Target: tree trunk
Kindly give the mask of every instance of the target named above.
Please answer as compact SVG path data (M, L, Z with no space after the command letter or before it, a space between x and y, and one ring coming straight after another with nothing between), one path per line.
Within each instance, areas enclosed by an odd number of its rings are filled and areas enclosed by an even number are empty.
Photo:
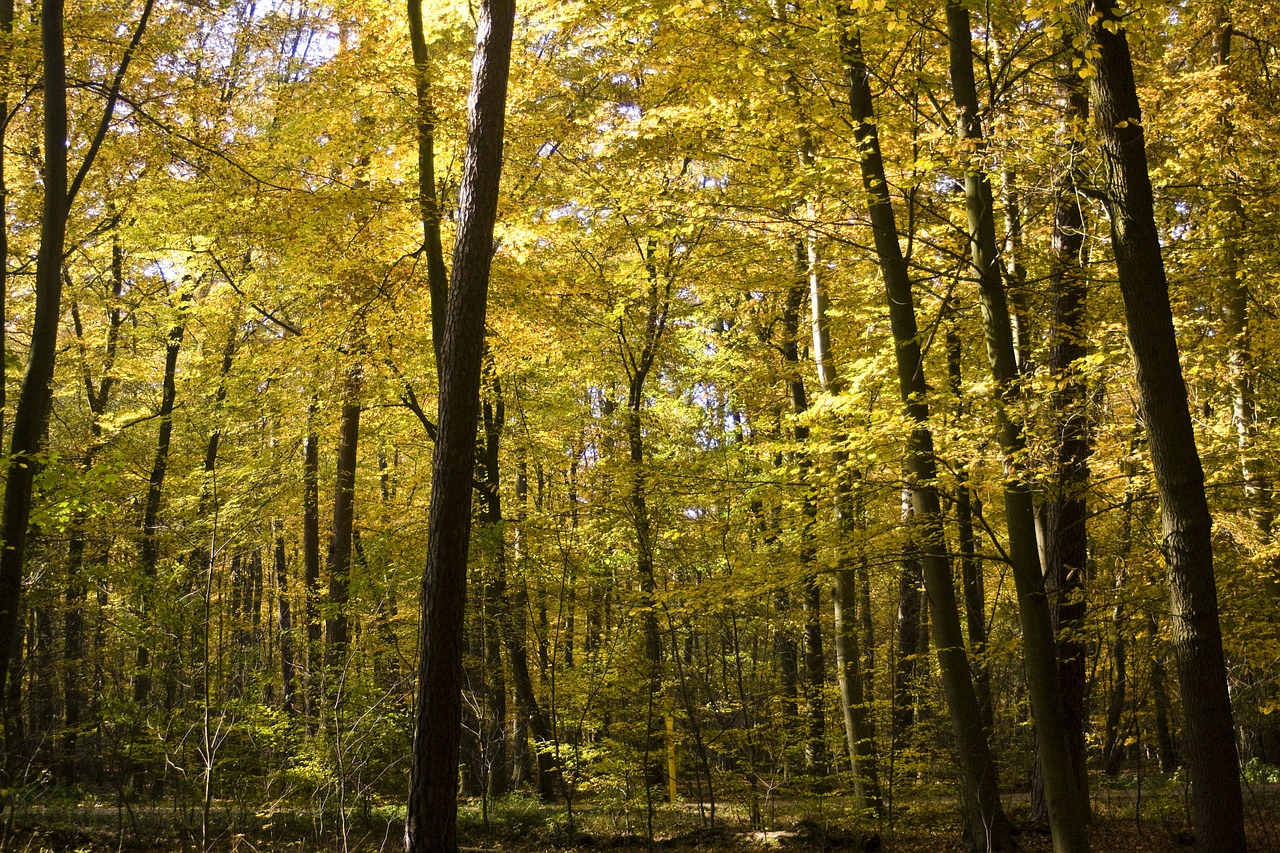
M1042 506L1045 518L1045 585L1058 644L1058 672L1075 783L1086 820L1090 815L1085 746L1087 671L1085 582L1088 556L1086 493L1089 485L1089 457L1092 445L1088 390L1078 362L1087 354L1086 312L1088 280L1084 214L1074 162L1083 154L1083 143L1072 137L1087 120L1088 102L1081 78L1069 66L1063 70L1059 86L1066 104L1062 132L1068 136L1068 161L1055 183L1050 284L1053 306L1048 367L1054 391L1052 397L1057 440L1054 478Z
M831 463L835 479L833 501L837 524L843 540L839 545L840 555L834 581L834 628L841 713L844 724L847 753L854 767L856 792L863 807L879 812L882 808L874 739L863 687L856 615L856 582L847 549L855 536L856 523L851 478L846 450L838 449L832 453ZM821 271L821 259L816 232L811 230L807 238L807 265L814 360L821 388L827 395L839 395L842 385L829 327L830 301ZM848 438L837 430L830 440L839 449Z
M453 853L457 848L457 774L461 711L461 638L465 605L467 552L487 296L502 159L504 118L515 10L512 0L481 0L454 258L439 365L440 387L438 426L432 464L432 489L428 530L429 550L422 585L418 678L405 840L407 853Z
M1007 406L1014 402L1018 371L1010 318L995 237L993 190L979 160L983 143L973 65L972 35L968 10L956 0L947 0L947 12L951 78L955 101L960 113L957 127L963 148L969 245L978 280L988 358L997 387L997 430L1005 466L1004 496L1010 560L1018 599L1029 692L1055 853L1085 853L1089 848L1086 812L1071 758L1071 748L1059 678L1056 645L1039 555L1033 499L1025 468L1025 438L1020 424L1013 419Z
M925 585L932 615L931 627L964 781L964 801L967 829L972 846L981 850L1009 850L1013 845L1012 828L999 801L996 771L982 722L964 644L936 486L937 469L929 423L927 393L910 276L901 248L880 150L869 77L859 37L847 11L841 8L841 47L860 163L877 258L881 269L894 340L901 400L914 427L908 439L907 464Z
M492 796L501 796L509 792L512 773L508 767L507 704L507 687L501 654L506 620L503 611L507 606L506 547L501 496L500 450L505 421L505 408L500 380L494 375L491 382L492 398L482 402L483 435L480 442L480 474L483 487L477 489L480 500L479 521L481 525L479 540L491 553L483 590L484 673L487 729L484 736L489 746L488 793Z
M322 624L319 617L320 587L320 552L318 475L319 461L318 436L313 422L316 412L315 401L308 408L308 433L304 440L303 453L303 492L302 499L303 519L304 601L305 605L307 685L303 695L308 716L314 720L318 716L320 704L319 688L322 665Z
M893 688L892 743L895 751L902 749L916 720L916 703L922 606L922 566L918 549L910 539L904 543L900 560L895 638L896 642ZM903 525L909 528L912 518L910 490L904 490Z
M295 696L297 677L297 666L293 646L293 626L290 602L285 539L281 533L277 533L274 544L273 562L277 592L278 621L277 626L280 652L282 683L282 708L289 717L296 716L297 710ZM274 526L279 530L281 525L277 522Z
M88 546L87 511L82 509L74 516L69 535L65 600L63 662L64 726L62 745L64 778L73 784L78 778L78 742L88 701L85 689L84 659L86 648L84 611L88 601L88 584L82 573L85 552ZM83 381L91 416L90 441L80 463L81 473L89 472L102 446L102 423L115 383L114 369L120 328L125 314L114 302L108 315L109 322L100 378L96 383L89 370L87 349L77 306L73 302L71 314L83 364ZM123 252L117 235L112 235L111 296L118 300L123 290Z
M140 551L142 574L139 601L144 620L153 618L155 614L156 589L159 555L157 539L161 529L159 516L172 436L172 416L176 395L176 376L177 362L184 335L184 325L180 322L172 327L167 337L165 366L162 384L162 400L158 414L160 422L154 459L145 500ZM147 701L152 681L150 640L145 633L138 646L133 695L134 702L140 711Z
M419 206L423 229L422 251L426 254L435 363L439 369L445 331L449 284L449 277L444 262L440 227L441 213L436 184L434 151L435 113L432 95L429 56L422 15L422 0L407 0L407 14L415 73L416 123L419 171L418 176Z
M44 105L44 204L34 286L36 299L29 356L14 416L10 460L6 477L3 515L0 519L0 638L13 637L21 609L20 596L34 475L51 403L51 386L56 355L62 285L62 266L69 201L66 147L67 131L66 65L63 23L63 0L45 0L40 9ZM0 641L0 685L7 681L11 647Z
M975 499L969 485L968 464L960 463L957 468L955 503L958 540L966 621L975 688L983 726L989 739L994 729L994 706L991 691L991 669L986 657L987 635L985 585L982 567L977 556L973 518L976 510L980 512L980 506L974 507ZM949 382L950 388L957 401L957 416L963 416L965 408L963 402L961 365L962 357L962 342L953 322L948 323L946 337ZM954 314L954 301L948 310Z
M1095 125L1102 145L1106 202L1111 223L1112 241L1155 478L1161 500L1165 555L1171 592L1173 644L1185 714L1186 750L1192 794L1197 851L1235 853L1246 849L1239 767L1222 647L1211 539L1211 521L1179 357L1145 151L1144 133L1125 28L1130 20L1117 15L1114 0L1095 0L1089 10L1077 9L1081 31L1098 52L1092 60L1092 97L1098 113Z
M328 688L340 697L350 637L348 613L353 531L355 518L355 479L358 450L363 372L361 364L357 362L348 366L344 386L335 481L331 535L325 568L329 578L328 602L330 614L325 627L325 662L331 678L338 679Z

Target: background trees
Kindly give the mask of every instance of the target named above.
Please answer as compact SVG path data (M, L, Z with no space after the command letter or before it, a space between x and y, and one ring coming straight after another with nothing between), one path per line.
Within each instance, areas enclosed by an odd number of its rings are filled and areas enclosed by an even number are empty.
M483 518L470 537L467 608L447 632L460 647L460 779L467 796L530 787L567 807L603 809L643 832L674 791L715 822L729 802L764 823L772 800L864 789L868 808L925 781L964 788L973 826L998 828L997 788L1021 787L1033 766L1021 625L1008 581L1013 538L1024 569L1038 545L1058 614L1060 667L1080 684L1086 765L1120 771L1196 755L1196 708L1164 675L1185 622L1166 600L1156 510L1173 511L1160 429L1129 362L1111 226L1126 223L1105 136L1139 117L1085 109L1073 74L1100 87L1115 37L1132 45L1152 187L1149 236L1167 259L1171 323L1161 352L1180 357L1189 404L1180 446L1203 459L1201 546L1213 545L1226 674L1203 677L1228 692L1244 759L1275 764L1275 549L1270 530L1274 223L1274 15L1265 3L1227 12L1205 3L1074 22L1065 7L660 1L603 12L590 2L532 3L517 8L503 171L475 415L482 465L461 464L456 506L474 488ZM460 230L466 93L475 25L460 6L427 4L414 37L404 5L371 3L343 13L306 3L126 4L127 33L116 8L71 0L42 33L65 19L68 84L38 60L41 26L21 2L6 40L6 400L19 400L19 365L48 365L49 421L13 447L7 491L32 476L31 517L5 536L11 628L4 720L8 805L37 801L59 785L132 799L159 793L215 819L224 803L309 807L340 822L407 790L419 586L437 440L444 258ZM74 203L59 252L39 232L59 167L40 141L66 91ZM994 387L985 353L983 318L1004 297L1011 317ZM1220 783L1193 776L1195 790L1230 789L1236 771L1224 746ZM948 75L969 56L974 90L956 93ZM1006 491L1022 502L1017 531L1005 520ZM1021 425L1021 440L999 443L999 423ZM1174 415L1185 407L1174 392L1156 396ZM944 701L959 729L938 726ZM1026 507L1043 522L1031 543Z

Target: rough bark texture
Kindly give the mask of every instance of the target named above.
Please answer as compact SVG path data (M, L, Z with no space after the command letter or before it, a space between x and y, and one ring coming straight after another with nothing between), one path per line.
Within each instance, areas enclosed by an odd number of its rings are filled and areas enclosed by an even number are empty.
M987 635L985 586L982 568L978 560L973 519L976 511L980 513L980 503L973 495L970 487L968 466L962 463L957 469L955 501L958 540L966 621L974 682L982 722L989 738L994 728L994 707L991 691L991 670L986 658ZM949 386L957 401L957 415L963 415L961 361L963 353L962 342L953 322L949 322L946 335Z
M326 641L325 660L333 678L338 680L329 689L338 689L346 659L350 637L348 610L355 512L355 479L358 451L363 371L361 364L357 362L349 366L345 376L335 479L332 526L326 566L329 581L328 600L330 614L325 627Z
M1013 402L1018 371L1011 321L996 247L993 192L979 159L983 142L974 72L970 18L967 8L952 0L947 3L951 82L959 116L958 124L965 170L965 190L971 258L977 275L988 358L997 388L997 431L1005 466L1004 499L1011 566L1018 600L1029 693L1054 849L1058 853L1085 853L1089 848L1087 822L1072 763L1058 670L1056 645L1039 554L1032 493L1025 471L1025 439L1020 425L1005 406Z
M46 0L41 7L41 47L44 63L44 207L34 286L36 298L29 355L14 416L9 467L6 479L3 516L0 520L0 638L14 636L21 607L20 596L32 491L38 453L49 414L62 289L61 272L68 206L66 61L65 57L62 0ZM0 684L7 683L11 646L0 641Z
M481 367L488 288L502 159L507 80L509 73L515 5L511 0L485 0L480 7L467 139L459 204L458 229L439 366L440 386L438 429L433 455L428 554L422 586L418 674L405 840L408 853L451 853L457 849L457 775L461 712L461 654L476 431L479 416Z
M901 400L914 426L908 439L907 462L925 585L932 617L930 622L964 782L964 803L971 846L981 850L1005 850L1013 847L1012 829L998 798L996 771L981 718L966 653L943 528L932 433L929 426L928 399L911 282L900 245L880 150L870 82L861 44L847 10L842 9L841 46L860 161L877 258L881 268L894 341Z
M160 511L172 435L172 416L176 395L176 369L184 333L184 325L180 323L172 328L167 338L165 368L162 383L162 399L158 414L160 422L155 453L144 508L140 554L142 568L140 610L142 614L153 614L159 555L157 540L160 530ZM134 687L134 702L141 708L147 700L152 680L150 664L150 638L144 637L138 646Z
M1093 63L1092 95L1103 156L1105 190L1114 250L1155 479L1161 500L1163 534L1172 606L1172 633L1186 724L1185 748L1191 784L1197 851L1229 853L1246 850L1238 759L1223 656L1211 538L1211 522L1178 351L1146 157L1144 133L1126 32L1127 20L1118 15L1113 0L1095 0L1089 9L1078 8L1079 26L1098 51Z
M1086 504L1091 446L1087 385L1077 363L1087 354L1086 312L1088 289L1084 215L1074 161L1084 150L1077 138L1089 111L1082 80L1070 66L1060 76L1059 90L1066 104L1063 125L1068 141L1067 164L1055 182L1050 287L1053 305L1048 369L1053 380L1053 405L1057 436L1054 482L1044 498L1045 532L1045 584L1058 643L1059 678L1075 784L1086 818L1089 812L1085 743L1087 673L1085 636L1087 555Z
M484 736L488 752L487 783L489 796L501 796L509 791L512 774L508 772L507 687L501 654L506 620L504 611L507 606L507 557L501 493L501 443L505 422L505 408L500 381L493 375L491 383L491 397L482 403L483 434L479 446L480 454L479 465L482 487L477 488L480 500L479 521L482 527L477 539L490 553L483 588L484 679L486 707Z

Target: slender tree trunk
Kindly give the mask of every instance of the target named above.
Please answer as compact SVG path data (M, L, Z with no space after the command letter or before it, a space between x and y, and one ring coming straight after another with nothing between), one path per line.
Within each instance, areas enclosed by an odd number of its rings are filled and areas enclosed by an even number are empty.
M958 467L955 500L958 541L968 637L975 687L982 723L989 739L994 729L994 706L991 691L991 669L986 657L987 638L985 585L982 567L977 556L973 518L975 513L975 499L969 484L968 464L960 463ZM949 383L952 394L957 398L957 415L963 415L965 408L963 402L961 364L963 347L954 322L948 322L946 337Z
M0 354L7 352L7 299L9 236L7 213L8 194L4 158L0 156ZM13 18L14 14L13 0L0 0L0 115L9 116L9 92L12 57ZM7 359L0 358L0 448L3 444L6 426L7 384ZM9 121L0 122L0 151L5 151ZM5 683L0 679L0 692Z
M816 557L813 532L817 515L817 505L810 482L810 461L806 447L811 433L808 426L798 421L793 428L793 439L797 446L798 479L802 490L802 528L798 553L798 558L804 579L804 608L803 657L797 647L797 665L802 664L803 674L800 684L805 703L805 763L810 772L820 776L827 775L829 762L827 757L825 729L825 667L821 642L820 597L813 568ZM784 340L782 347L783 363L788 375L788 388L793 416L800 416L808 410L807 394L800 368L800 314L808 289L808 263L807 250L803 241L795 239L793 272L795 276L784 305L782 319Z
M847 752L855 770L855 789L863 807L879 812L882 808L874 739L863 687L856 615L856 580L847 551L855 535L856 520L847 452L838 448L830 458L835 477L834 502L836 520L843 539L833 588L835 641L841 714L844 723ZM816 232L810 231L807 240L807 262L814 360L821 388L828 395L839 395L842 385L829 327L830 301L821 270L821 259ZM847 437L837 431L831 440L836 449L845 444Z
M440 226L441 213L435 173L434 141L436 116L433 101L429 57L422 16L422 0L407 0L407 14L415 75L419 205L423 228L422 251L426 254L435 362L439 369L445 330L449 283L449 276L444 263Z
M947 0L951 87L960 113L958 128L964 146L965 188L971 261L977 272L988 358L998 388L997 431L1005 463L1005 506L1010 558L1019 605L1029 693L1055 853L1085 853L1089 848L1086 812L1071 758L1071 748L1059 678L1056 645L1039 555L1033 499L1025 468L1025 437L1007 407L1014 401L1018 371L1009 311L996 247L993 192L978 157L983 144L973 66L972 35L968 10L956 0Z
M184 324L180 322L172 327L167 337L165 366L162 384L162 400L158 414L160 423L155 454L144 507L140 553L142 568L140 607L144 620L155 616L156 588L159 559L158 537L161 531L160 511L171 443L172 429L172 416L176 395L176 374L178 358L184 335ZM147 701L152 683L151 660L151 637L144 635L138 645L133 695L134 702L141 711Z
M488 284L502 160L504 118L515 10L512 0L481 0L453 269L439 361L440 391L437 436L433 454L428 556L422 584L422 617L405 842L407 853L453 853L457 848L457 772L461 711L461 638L464 613L471 499Z
M44 62L44 204L34 286L36 301L29 355L14 416L10 460L6 477L3 515L0 519L0 637L13 637L21 609L20 595L36 458L42 442L51 403L51 385L56 354L62 287L62 262L69 202L66 148L67 122L66 67L63 22L63 0L45 0L40 9L42 55ZM7 681L11 646L0 642L0 685Z
M1095 0L1088 10L1077 9L1081 31L1097 51L1092 60L1092 98L1097 110L1096 126L1102 146L1106 200L1111 223L1112 241L1155 478L1161 500L1165 555L1171 592L1173 642L1185 715L1186 745L1198 852L1235 853L1246 849L1239 767L1222 647L1211 537L1212 526L1179 357L1145 151L1144 133L1126 32L1130 19L1118 16L1113 0Z
M882 273L894 341L901 400L914 427L908 439L907 464L925 585L932 615L930 623L964 779L964 801L967 829L972 846L981 850L1006 850L1013 846L1012 829L998 798L996 770L979 710L965 648L942 523L941 504L936 487L937 469L929 423L928 400L910 276L900 245L880 148L869 77L859 36L847 10L841 7L841 53L845 68L860 165L878 262Z
M86 649L84 614L88 599L88 583L82 572L85 553L88 545L87 512L81 509L74 517L69 536L65 600L63 662L64 726L62 748L64 759L63 774L67 781L75 783L78 777L78 742L88 701L85 689L84 661ZM103 445L102 419L105 415L115 383L114 368L120 329L125 314L114 302L108 314L109 322L100 380L95 382L89 370L87 349L78 308L73 302L71 314L83 364L83 381L91 416L89 444L80 463L80 472L88 473ZM117 235L112 238L112 297L118 300L123 290L123 252Z
M67 148L68 130L66 57L63 18L65 0L46 0L40 7L41 48L44 70L43 80L44 204L34 286L35 304L28 360L14 417L10 458L0 528L0 637L8 636L15 628L21 608L20 593L37 453L43 440L50 410L62 287L62 269L68 212L98 153L113 120L122 85L154 6L154 0L147 0L110 87L101 119L73 180L68 181ZM8 675L10 648L0 641L0 684L4 684ZM12 2L0 0L0 18L12 24ZM0 266L7 265L7 257L0 257ZM8 46L8 34L0 32ZM0 321L5 313L0 303Z
M896 643L893 688L892 743L895 750L902 749L916 720L916 693L918 685L918 671L922 604L922 565L919 551L915 543L909 539L903 546L898 577L898 607L896 617ZM909 527L912 517L910 490L904 490L903 525Z
M331 535L326 564L329 581L328 602L330 613L325 626L325 661L332 678L339 679L329 687L340 695L350 636L348 608L355 507L355 477L358 452L363 370L357 361L348 367L345 378L336 470Z
M302 497L303 519L304 600L305 604L306 640L305 657L308 669L308 683L304 695L308 716L314 719L318 715L320 704L319 690L322 655L322 623L319 618L320 588L320 553L318 472L319 462L318 436L313 422L316 412L314 400L308 409L308 433L304 440L303 453L303 493Z
M277 532L274 543L273 563L277 593L277 625L280 653L282 684L281 706L285 713L291 717L296 716L297 710L295 695L297 679L297 665L294 653L293 621L290 600L285 538L282 533ZM281 526L277 522L274 526L279 530Z
M525 623L525 616L528 611L527 585L520 583L511 597L511 602L503 611L505 622L503 626L507 653L510 664L517 706L534 740L538 793L543 802L553 801L555 792L554 785L559 772L554 746L554 734L547 714L540 705L534 690L528 663ZM522 522L528 494L527 476L522 462L517 474L516 490L521 510Z
M1059 678L1075 784L1086 819L1090 815L1085 746L1087 671L1085 582L1088 556L1086 493L1088 489L1091 436L1088 389L1078 363L1087 353L1086 311L1088 288L1084 214L1074 162L1083 154L1083 145L1076 136L1088 117L1088 100L1079 74L1068 66L1062 72L1059 87L1065 101L1064 134L1069 136L1067 162L1055 184L1050 285L1053 301L1053 320L1050 330L1049 371L1054 391L1052 397L1057 432L1055 474L1042 506L1045 520L1045 585L1058 642Z
M507 794L513 774L508 767L507 704L507 686L501 653L507 620L503 611L508 606L506 568L507 557L501 493L500 449L505 423L505 408L500 380L494 374L491 378L491 397L482 403L483 434L480 441L480 474L483 488L478 488L480 503L479 521L481 525L479 543L490 551L490 563L483 589L484 670L487 730L485 738L489 745L488 792L492 797Z

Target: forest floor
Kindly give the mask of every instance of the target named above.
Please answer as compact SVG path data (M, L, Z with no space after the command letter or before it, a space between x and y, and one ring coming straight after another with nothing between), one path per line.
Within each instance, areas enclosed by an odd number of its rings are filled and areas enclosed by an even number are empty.
M741 804L721 803L715 827L709 826L709 806L692 803L655 806L650 840L648 813L643 810L611 810L593 802L581 806L570 832L563 807L552 808L524 798L468 803L460 813L460 842L467 853L658 851L665 853L720 853L758 851L785 853L875 853L966 853L953 797L916 798L898 806L893 818L867 823L848 813L838 797L772 804L764 822L768 829L751 828ZM9 812L0 833L0 853L159 853L163 851L205 851L209 853L314 853L337 850L346 853L390 853L401 850L403 825L392 813L380 818L377 812L351 816L345 835L300 814L276 813L251 819L224 808L203 844L198 830L182 829L172 809L135 805L129 811L100 804L54 809L32 806L20 813ZM1158 853L1193 849L1184 787L1166 786L1145 792L1131 789L1093 791L1094 822L1090 834L1094 853ZM1251 853L1280 853L1280 785L1254 785L1244 791ZM1049 853L1052 848L1047 831L1027 820L1027 796L1007 796L1005 805L1018 829L1019 848L1027 853ZM199 825L198 816L188 813L186 826Z

